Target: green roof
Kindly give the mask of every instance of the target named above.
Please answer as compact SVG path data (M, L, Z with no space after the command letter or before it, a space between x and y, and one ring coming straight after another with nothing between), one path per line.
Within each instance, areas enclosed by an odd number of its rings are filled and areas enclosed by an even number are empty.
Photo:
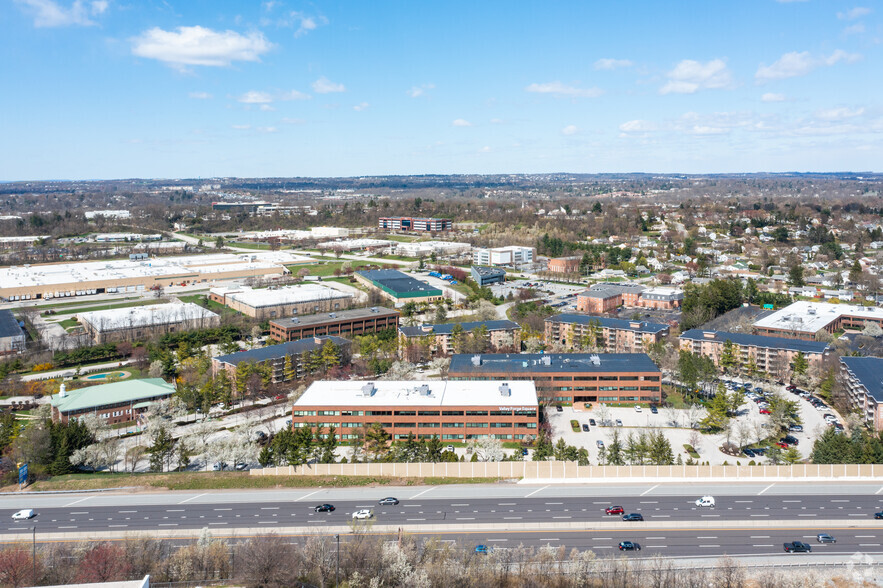
M51 405L63 413L94 409L109 405L122 404L139 401L146 401L161 397L167 396L175 392L175 387L160 378L150 378L138 380L126 380L107 384L92 386L70 391L63 398L58 394L51 396Z

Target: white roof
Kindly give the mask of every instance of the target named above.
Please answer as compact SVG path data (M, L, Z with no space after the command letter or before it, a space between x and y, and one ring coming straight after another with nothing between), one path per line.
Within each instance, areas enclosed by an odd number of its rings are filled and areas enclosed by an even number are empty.
M249 287L227 288L212 288L211 292L239 302L253 308L317 301L352 298L352 295L326 286L315 284L304 284L281 287L277 289L254 289Z
M459 381L430 380L424 381L315 381L296 402L294 407L321 406L462 406L484 406L522 408L536 408L538 404L535 385L533 381ZM373 394L367 395L362 391L367 386L373 386ZM502 395L500 389L505 385L512 395Z
M324 248L334 248L338 247L345 248L357 248L376 247L394 244L394 241L368 238L362 239L352 239L319 243L317 247Z
M778 329L814 333L824 328L832 322L843 316L878 319L883 319L883 309L875 307L868 307L856 305L837 304L805 301L797 301L788 306L765 317L754 323L755 327L761 328Z
M176 323L187 321L203 319L207 321L218 317L218 315L194 303L169 303L163 304L78 313L76 318L82 323L89 323L98 331L104 331L122 328L133 328Z

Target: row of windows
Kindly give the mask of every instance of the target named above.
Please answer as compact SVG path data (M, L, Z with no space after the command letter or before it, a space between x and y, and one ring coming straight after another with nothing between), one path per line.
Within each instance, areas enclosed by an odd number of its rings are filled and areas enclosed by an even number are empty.
M317 411L301 410L296 410L292 412L294 416L390 416L394 414L397 416L439 416L439 411L373 411L321 410ZM514 416L512 415L536 417L536 410L528 409L527 410L503 411L471 410L465 412L465 416ZM464 410L442 411L442 416L464 416Z
M414 428L415 426L421 428L465 428L499 428L526 428L533 429L537 428L536 422L518 423L505 422L503 423L469 423L455 422L451 423L423 422L418 423L412 422L405 422L395 423L383 422L379 424L385 428ZM367 423L351 422L342 422L338 423L330 422L323 422L315 423L298 421L293 424L294 428L299 428L307 426L317 426L321 428L327 428L332 427L344 429L351 428L359 428L367 425Z

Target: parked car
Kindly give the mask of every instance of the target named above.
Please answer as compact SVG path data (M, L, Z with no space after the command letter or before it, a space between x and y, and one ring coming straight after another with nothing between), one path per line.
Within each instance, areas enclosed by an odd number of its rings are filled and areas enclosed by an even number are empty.
M590 426L594 427L595 425L596 427L596 422L595 420L590 418L589 421Z
M763 408L758 412L761 414L771 414L770 410L767 408Z
M793 432L801 432L804 430L803 429L802 425L800 425L794 424L789 427L789 430Z
M453 445L448 445L447 447L446 445L445 451L454 452L455 450Z
M752 458L756 457L756 455L754 451L753 451L749 448L743 448L742 453L747 457Z
M803 552L807 553L812 551L811 547L809 544L798 541L788 542L784 543L784 551L788 553L794 553Z
M563 412L563 407L559 405L556 405L556 412Z
M335 507L331 504L325 503L314 507L315 512L331 512L335 511Z
M624 514L624 510L622 506L610 506L605 509L605 515L620 515Z
M641 550L640 544L630 541L623 541L618 544L619 550L626 551L633 551L633 550L637 551Z
M790 445L799 445L799 440L795 437L791 435L787 435L781 439L786 443Z
M621 427L623 426L623 422L619 419L616 419L616 425L617 427Z
M597 440L596 443L598 449L602 449L605 447L603 441L601 440Z
M642 514L638 513L629 513L631 514L626 514L622 516L622 520L630 522L643 521L644 519Z
M642 410L641 406L637 405L635 405L634 410L639 413L643 411Z
M655 406L651 406L650 409L651 413L654 414L658 414L658 408Z
M393 497L387 497L378 501L379 506L380 505L397 505L399 504L399 500L397 498Z
M28 520L32 518L37 516L36 510L31 509L22 509L12 514L12 520Z
M828 533L819 533L817 536L817 543L836 543L836 539Z
M229 465L224 462L217 462L212 465L212 470L215 471L221 471L225 470L228 466Z
M582 431L585 432L589 432L590 430L589 425L584 423L582 425Z
M790 446L786 443L781 441L775 443L775 445L782 449L788 449L789 447Z
M352 519L356 519L361 520L365 519L369 519L374 515L370 509L362 509L357 511L352 514Z

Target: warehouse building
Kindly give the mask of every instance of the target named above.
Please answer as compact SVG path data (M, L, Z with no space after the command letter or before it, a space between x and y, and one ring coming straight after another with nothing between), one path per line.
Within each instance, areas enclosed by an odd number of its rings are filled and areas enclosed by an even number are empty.
M11 310L0 310L0 355L5 355L21 353L25 351L26 340L26 336L18 321L13 314Z
M418 257L422 257L429 256L433 254L444 256L448 256L468 253L471 249L471 245L466 243L443 241L420 241L416 242L406 242L397 244L396 254L401 256Z
M574 354L455 354L452 358L449 370L449 378L453 380L529 380L535 382L538 396L541 401L557 404L575 404L601 402L609 404L656 403L661 401L661 371L648 355L640 353L622 354Z
M175 332L218 327L220 320L218 315L196 304L190 303L169 303L163 304L78 313L76 318L96 345L112 342L145 340Z
M539 411L536 390L533 383L528 381L434 381L318 381L313 383L295 403L292 410L292 428L315 427L326 430L333 426L343 441L360 438L357 431L378 423L395 439L403 439L413 434L420 439L438 437L444 441L459 442L488 437L509 441L528 440L537 434Z
M842 378L845 383L847 394L851 407L857 411L863 421L877 433L883 432L883 358L873 357L842 357L840 361Z
M482 346L491 351L501 351L505 350L518 351L521 345L521 326L511 320L491 320L445 324L425 324L418 326L399 326L400 348L404 350L415 342L430 338L427 351L432 354L448 356L455 352L455 339L458 333L465 335L474 335L478 332L486 332L486 341L482 342Z
M389 328L396 329L399 324L400 312L382 307L373 307L295 317L270 320L270 337L275 340L284 342L317 336L335 335L345 337L351 337L368 333L372 333Z
M270 346L219 356L212 358L213 375L217 375L221 370L225 370L231 382L235 384L236 371L240 365L249 364L269 367L272 382L277 383L299 380L316 370L318 365L308 359L307 355L322 351L326 344L330 342L335 348L337 365L347 365L351 359L351 341L335 336L325 336L321 337L311 337Z
M754 327L757 334L793 338L814 340L816 333L823 330L830 334L840 330L861 330L869 323L874 323L883 327L883 309L878 307L803 301L797 301L755 322Z
M665 324L578 314L563 314L552 316L544 320L545 340L548 345L554 343L573 348L594 348L609 353L641 353L646 351L648 346L661 341L669 332L669 326Z
M94 414L106 420L107 424L112 425L134 421L141 414L147 411L152 403L170 398L176 391L175 387L160 378L149 378L137 380L127 380L66 391L63 382L58 394L53 395L50 400L53 422L65 424L72 420L80 419L89 414Z
M397 306L410 302L434 302L443 298L442 290L429 285L397 270L387 269L354 272L357 281L368 287L376 290L383 296L395 302Z
M256 289L248 287L211 288L209 296L211 300L251 317L261 320L321 312L330 312L348 308L352 303L352 294L317 284L302 284L268 289Z
M472 266L470 272L473 280L480 286L485 286L497 283L503 283L505 280L506 273L504 269L500 268L479 266Z
M451 230L453 227L451 219L408 217L381 217L378 224L379 228L394 231L434 232Z

